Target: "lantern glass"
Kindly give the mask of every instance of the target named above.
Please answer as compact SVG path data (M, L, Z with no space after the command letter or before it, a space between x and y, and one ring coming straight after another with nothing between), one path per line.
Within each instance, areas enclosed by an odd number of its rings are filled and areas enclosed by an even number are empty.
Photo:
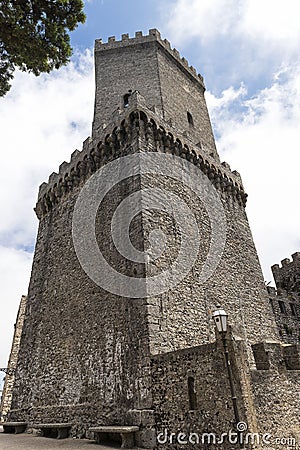
M213 316L214 321L217 328L218 332L223 333L221 332L226 333L227 329L227 318L228 316L226 312L222 309L217 309L219 310L214 311Z

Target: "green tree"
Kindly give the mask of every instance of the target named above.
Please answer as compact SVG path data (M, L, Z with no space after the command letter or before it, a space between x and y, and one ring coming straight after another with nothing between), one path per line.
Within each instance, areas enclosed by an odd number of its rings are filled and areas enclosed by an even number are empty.
M4 96L11 87L10 81L13 77L13 73L16 67L24 71L31 72L37 75L43 72L49 72L55 68L57 69L68 62L72 53L68 31L73 31L79 23L84 23L85 19L82 0L0 0L0 96Z

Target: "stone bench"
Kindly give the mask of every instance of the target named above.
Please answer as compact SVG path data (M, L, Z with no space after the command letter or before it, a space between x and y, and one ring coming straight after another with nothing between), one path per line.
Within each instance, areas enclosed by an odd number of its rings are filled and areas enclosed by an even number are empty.
M1 424L3 427L3 432L6 433L13 433L17 434L25 432L25 431L27 427L27 423L23 422L2 422Z
M46 437L61 439L68 438L70 433L70 430L73 424L69 423L52 423L48 424L36 424L32 425L32 428L36 429L41 431L41 436Z
M121 448L130 448L134 447L135 443L134 436L135 432L139 431L139 427L135 426L118 426L101 426L89 428L89 431L94 433L96 442L97 444L101 444L105 440L109 439L109 435L114 434L119 434L121 437Z

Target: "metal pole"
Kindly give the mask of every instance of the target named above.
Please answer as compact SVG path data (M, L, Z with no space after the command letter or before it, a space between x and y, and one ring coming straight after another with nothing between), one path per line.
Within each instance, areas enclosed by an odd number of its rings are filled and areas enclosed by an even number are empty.
M235 420L235 424L237 431L238 436L238 440L240 448L244 448L243 447L241 440L241 431L238 430L237 425L240 421L239 413L238 411L237 404L237 400L233 379L229 354L226 338L226 332L222 332L222 339L226 364L230 386L231 396L233 407Z

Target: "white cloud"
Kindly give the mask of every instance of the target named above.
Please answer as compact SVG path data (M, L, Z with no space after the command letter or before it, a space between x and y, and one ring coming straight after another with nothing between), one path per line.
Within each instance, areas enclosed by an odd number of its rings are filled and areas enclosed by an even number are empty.
M275 71L285 62L289 64L299 57L300 24L299 17L299 5L297 0L289 0L283 4L277 0L170 0L161 4L162 29L176 47L185 48L194 56L192 63L200 68L202 73L208 77L208 81L214 89L225 89L225 82L236 85L242 80L246 83L250 90L263 82L267 85ZM190 44L195 44L191 53Z
M294 49L298 50L299 46L300 31L299 14L299 4L298 0L287 0L283 3L278 0L245 0L243 12L239 26L239 32L248 33L252 38L264 41L269 41L276 42L276 45L288 45L290 49Z
M247 90L243 84L237 89L231 86L222 92L221 97L217 97L207 91L206 98L207 102L212 110L215 112L221 110L222 112L225 107L224 111L228 113L228 107L234 102L247 94ZM219 123L215 124L218 126Z
M268 88L259 91L255 97L248 99L244 87L237 90L231 88L224 92L219 99L209 92L207 98L213 123L219 137L217 144L222 157L231 164L232 168L238 170L241 174L247 191L250 195L247 210L251 226L263 266L266 278L271 279L269 267L296 251L300 249L300 211L299 206L300 179L299 175L300 159L299 147L300 143L300 65L289 66L276 75L273 84Z
M0 361L0 367L6 367L8 359L14 329L13 325L16 320L16 316L22 294L27 293L27 289L32 259L32 254L24 251L5 247L0 244L0 261L1 283L1 309L0 322L1 338Z
M166 25L168 34L173 41L179 41L184 42L192 38L197 37L204 41L211 39L217 34L223 35L230 32L233 24L238 14L240 1L234 0L178 0L162 4L162 9L168 12L166 16L168 20ZM170 10L173 13L170 15Z
M83 140L89 136L92 122L94 91L93 55L89 50L82 54L75 55L72 63L58 71L38 77L18 72L13 82L13 86L8 95L0 100L1 171L0 184L0 198L1 220L0 224L1 310L1 333L0 366L5 367L18 306L22 294L26 293L30 275L31 254L36 234L37 220L33 211L37 196L39 185L44 182L53 171L58 171L59 165L65 160L69 160L72 152L77 148L81 149Z
M32 239L32 231L36 221L32 209L35 203L39 184L47 180L52 171L57 171L60 163L65 159L69 159L72 152L76 147L81 146L82 140L89 135L92 119L93 83L92 57L90 51L77 58L77 62L49 75L43 75L38 78L19 72L16 75L11 92L4 98L0 100L0 111L1 151L2 155L0 185L0 201L2 213L0 228L0 238L13 230L15 239L20 235L20 243L25 241L29 244Z
M265 45L265 41L274 41L281 45L292 44L293 48L297 50L300 34L299 11L299 0L287 0L283 5L281 1L276 0L177 0L166 2L162 7L163 11L172 11L172 15L167 14L168 20L166 26L173 39L184 42L196 37L205 42L218 37L228 35L232 37L250 37L256 41L257 47L261 44Z

